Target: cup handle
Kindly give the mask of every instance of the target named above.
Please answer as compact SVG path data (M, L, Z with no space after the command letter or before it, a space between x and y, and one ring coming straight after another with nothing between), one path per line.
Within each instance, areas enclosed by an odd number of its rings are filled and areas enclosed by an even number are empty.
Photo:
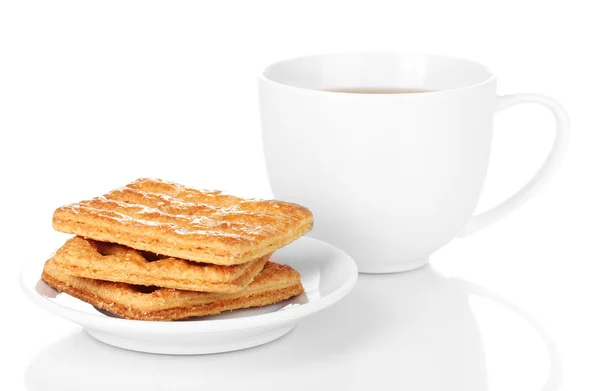
M541 325L530 315L524 310L517 305L495 293L494 293L483 287L467 281L459 280L468 286L468 293L479 296L511 310L520 317L532 326L541 338L548 352L550 364L550 369L545 383L540 390L545 391L552 391L560 389L562 381L562 364L560 354L554 342Z
M472 217L459 236L466 236L488 226L506 216L534 195L542 188L555 172L566 150L569 133L569 120L566 112L558 102L551 98L540 94L515 94L511 95L498 96L496 103L496 113L519 103L531 102L540 104L548 108L552 113L556 121L556 134L553 146L546 160L540 169L528 183L520 190L502 203L487 211Z

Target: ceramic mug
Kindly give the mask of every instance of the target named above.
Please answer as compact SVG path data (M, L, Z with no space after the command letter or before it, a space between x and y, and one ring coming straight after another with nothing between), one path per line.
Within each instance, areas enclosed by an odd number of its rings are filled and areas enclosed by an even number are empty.
M271 187L276 198L300 203L310 208L316 217L312 235L342 248L354 258L362 273L383 273L409 270L426 264L430 255L455 237L472 233L504 217L538 191L555 171L565 151L568 138L568 118L563 108L551 98L535 94L496 96L496 78L485 65L450 57L420 54L374 53L344 53L309 56L287 60L268 66L259 79L260 104L264 150ZM473 216L484 183L490 155L494 114L522 102L535 102L547 107L556 119L556 135L553 147L543 166L524 188L496 207L482 214ZM398 88L433 91L422 93L375 94L329 92L328 89Z

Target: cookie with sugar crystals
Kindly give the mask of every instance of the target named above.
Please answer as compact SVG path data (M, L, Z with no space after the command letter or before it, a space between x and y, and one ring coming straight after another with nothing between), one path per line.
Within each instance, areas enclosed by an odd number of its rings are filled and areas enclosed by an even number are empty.
M236 292L245 289L262 269L272 254L242 264L229 266L199 263L155 254L133 249L117 244L96 241L79 237L70 238L55 254L53 262L67 274L75 276L117 282L123 282L137 285L154 286L186 290L210 292Z
M53 226L56 230L100 241L116 243L136 249L198 262L226 265L242 264L269 254L302 236L312 228L313 216L306 207L282 201L246 199L213 191L198 190L158 179L139 179L122 188L114 190L102 196L58 208L53 214Z
M282 301L302 293L303 289L299 274L291 267L268 261L263 269L249 286L242 291L233 293L216 293L187 291L163 288L151 288L122 283L104 281L67 275L56 263L53 257L45 263L42 280L52 287L93 305L98 308L128 319L165 321L217 314L226 311L237 309L269 305Z

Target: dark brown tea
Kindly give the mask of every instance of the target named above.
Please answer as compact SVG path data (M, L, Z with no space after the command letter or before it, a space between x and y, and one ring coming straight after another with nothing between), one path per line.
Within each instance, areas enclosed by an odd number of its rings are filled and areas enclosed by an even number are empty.
M360 87L344 87L340 88L326 89L323 91L344 93L365 94L405 94L422 93L433 92L433 90L418 89L412 88L382 88Z

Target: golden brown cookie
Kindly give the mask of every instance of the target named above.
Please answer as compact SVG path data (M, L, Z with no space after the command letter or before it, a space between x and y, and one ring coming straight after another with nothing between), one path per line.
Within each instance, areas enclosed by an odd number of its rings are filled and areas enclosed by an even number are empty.
M235 292L243 290L263 268L271 254L243 264L228 266L209 264L203 264L154 254L132 249L121 245L95 241L78 237L74 237L66 242L54 255L54 262L65 274L95 279L149 286L154 286L186 290L210 292Z
M311 229L313 222L311 211L299 205L280 201L245 199L212 191L203 191L156 179L139 179L124 187L110 192L103 196L58 208L53 215L53 226L56 230L106 242L117 243L136 249L193 261L224 265L242 264L266 255L290 243Z
M186 291L164 288L151 289L124 283L109 282L68 275L59 268L53 257L45 263L42 280L54 288L91 304L98 308L128 319L167 321L215 314L236 309L268 305L293 297L303 292L300 275L290 266L267 262L263 270L257 275L252 283L244 291L233 293L213 293Z

